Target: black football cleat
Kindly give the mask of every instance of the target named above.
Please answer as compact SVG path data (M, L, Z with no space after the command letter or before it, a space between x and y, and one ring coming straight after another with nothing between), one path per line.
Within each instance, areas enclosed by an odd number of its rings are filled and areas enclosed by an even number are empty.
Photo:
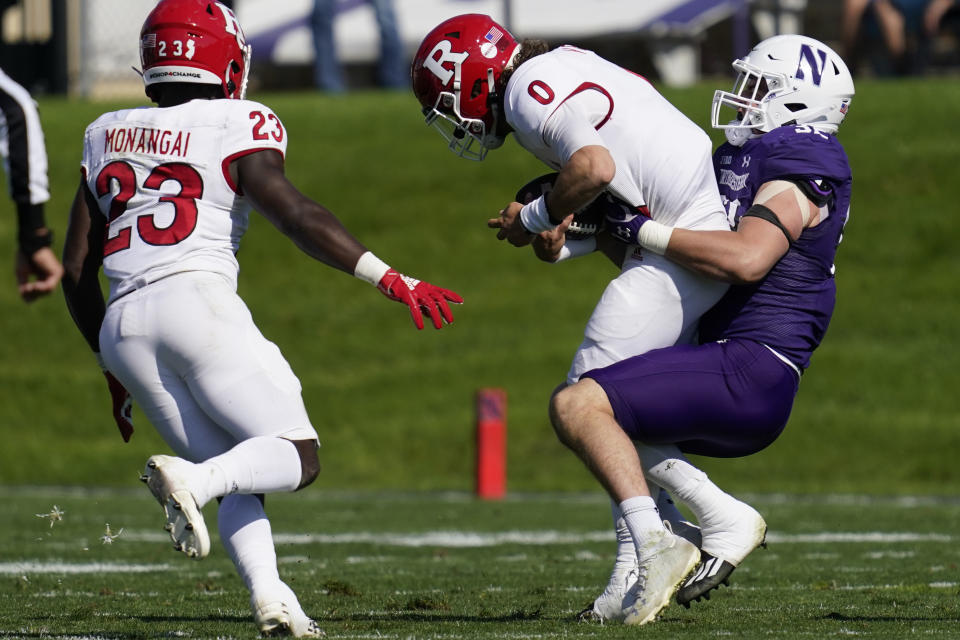
M711 591L725 585L729 586L729 577L736 567L728 562L712 556L704 552L700 563L695 571L681 587L678 591L676 597L677 603L689 608L692 601L709 600Z

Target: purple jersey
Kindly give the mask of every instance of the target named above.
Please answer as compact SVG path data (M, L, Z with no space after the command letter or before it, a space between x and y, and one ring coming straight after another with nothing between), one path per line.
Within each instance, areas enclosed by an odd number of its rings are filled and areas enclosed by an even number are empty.
M732 286L720 301L702 317L700 324L700 342L709 342L727 338L743 338L763 343L779 352L802 370L809 365L810 356L825 334L835 303L834 258L849 211L851 188L851 172L846 154L836 138L803 125L782 127L746 142L741 148L724 143L714 154L714 164L721 195L735 226L752 203L757 191L764 183L779 179L795 182L812 202L821 206L821 223L804 230L788 251L759 283Z

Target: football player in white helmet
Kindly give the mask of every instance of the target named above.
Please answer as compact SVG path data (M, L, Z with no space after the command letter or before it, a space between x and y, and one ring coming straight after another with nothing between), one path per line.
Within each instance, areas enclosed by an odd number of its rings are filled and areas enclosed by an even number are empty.
M734 92L717 92L713 105L713 124L726 130L730 141L716 149L713 158L717 182L734 231L706 231L669 226L642 216L607 218L607 230L618 240L634 243L698 273L733 284L723 298L700 318L698 344L659 349L584 374L580 381L557 394L552 405L557 421L575 431L589 414L588 425L614 421L638 444L641 465L631 465L691 509L701 528L701 563L677 592L677 601L685 605L709 596L765 538L766 522L755 509L726 495L684 456L739 457L754 454L773 443L787 424L801 376L826 333L835 305L834 259L849 213L852 180L849 161L835 134L848 112L855 90L844 60L823 43L805 36L785 35L765 40L733 65L739 75ZM726 106L734 108L731 121L717 115Z
M104 114L86 129L81 169L82 177L72 206L64 256L64 291L73 319L102 365L114 403L114 417L125 441L131 436L130 399L134 399L176 455L152 455L142 477L162 507L174 548L197 560L209 554L210 543L201 508L217 499L220 538L248 589L255 623L261 633L311 637L323 635L278 572L270 525L264 510L264 493L295 491L311 483L318 474L318 440L303 403L300 383L275 345L261 334L237 291L238 265L236 253L254 207L311 257L377 286L384 295L407 306L418 330L426 312L436 329L453 320L448 303L462 301L455 293L398 273L364 247L330 211L300 193L284 175L284 157L289 136L279 117L264 104L244 99L250 51L233 11L213 0L161 0L146 18L139 38L145 91L158 107L127 109ZM105 306L98 279L101 265L109 281L110 295Z

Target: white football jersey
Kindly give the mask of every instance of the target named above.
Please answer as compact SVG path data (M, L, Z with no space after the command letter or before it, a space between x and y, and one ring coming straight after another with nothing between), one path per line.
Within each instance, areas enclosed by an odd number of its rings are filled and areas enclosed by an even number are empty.
M171 274L187 271L206 271L223 275L235 285L239 268L235 255L247 226L251 206L229 176L229 162L246 154L271 148L285 154L288 136L278 117L267 106L248 100L197 100L173 107L145 107L105 113L86 129L82 165L86 183L108 221L102 265L110 283L110 300Z
M646 79L606 60L592 52L569 46L563 46L524 62L509 80L505 93L505 116L519 144L554 169L559 169L576 150L588 145L602 145L608 149L616 164L616 175L608 188L613 194L635 206L646 205L652 218L667 225L688 228L729 230L713 172L711 141L705 132L659 94Z

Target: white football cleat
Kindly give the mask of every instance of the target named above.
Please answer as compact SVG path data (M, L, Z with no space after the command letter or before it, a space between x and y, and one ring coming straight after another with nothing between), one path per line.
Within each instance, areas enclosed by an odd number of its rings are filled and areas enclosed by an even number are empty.
M202 513L188 486L188 470L192 463L177 457L156 454L148 459L144 473L140 478L149 488L162 507L166 518L165 530L169 532L175 549L194 559L202 559L208 555L210 548L210 539Z
M765 546L767 526L761 515L748 504L734 499L731 505L722 509L722 517L710 522L702 522L702 560L696 571L683 585L677 593L677 602L689 608L691 600L709 599L709 592L723 584L728 584L729 575L758 546Z
M634 544L623 542L630 538L625 524L621 518L617 525L618 552L614 567L605 590L592 604L577 615L578 620L585 622L594 622L623 621L626 615L624 601L629 590L638 579L639 571ZM701 543L701 535L700 528L687 520L677 509L665 491L661 491L658 501L658 508L665 517L665 525L677 535L699 548Z
M635 553L629 561L623 561L619 557L604 592L594 600L591 606L578 613L578 620L585 622L598 622L623 621L626 615L624 608L624 601L631 587L637 582L639 575L639 569Z
M696 566L700 558L700 551L695 545L675 534L668 527L663 532L659 532L643 545L641 560L638 566L638 580L630 589L624 601L624 623L628 625L643 625L654 620L661 611L667 606L680 585Z
M281 601L272 601L266 602L261 600L253 604L255 622L261 634L265 636L278 637L311 638L319 638L325 635L323 631L319 629L316 622L304 614L299 606L292 607Z

